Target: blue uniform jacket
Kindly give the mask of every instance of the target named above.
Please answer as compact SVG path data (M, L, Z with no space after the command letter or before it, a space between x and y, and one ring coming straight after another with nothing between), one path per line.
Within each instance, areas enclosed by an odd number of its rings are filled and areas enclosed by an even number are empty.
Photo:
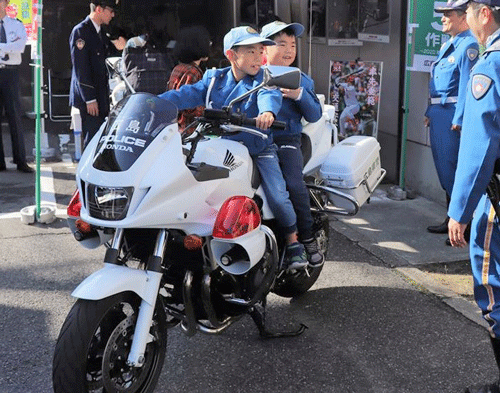
M452 124L462 125L466 90L468 79L463 75L468 75L471 69L476 62L478 57L478 43L469 30L466 30L445 43L439 52L438 57L432 67L429 88L429 93L431 98L440 97L443 106L447 97L458 97Z
M201 81L191 85L184 85L178 90L171 90L159 95L159 97L173 102L180 110L192 108L205 104L208 90L214 77L213 85L210 90L209 101L213 109L219 109L228 105L230 101L260 84L264 78L262 68L257 75L253 76L248 75L238 82L234 78L231 68L226 68L206 71ZM282 100L282 93L276 89L264 89L259 90L233 106L233 111L240 111L246 114L248 118L253 118L264 112L272 112L276 116L281 108ZM242 141L248 149L251 155L257 155L273 142L270 134L266 140L243 132L230 137L230 139Z
M472 70L466 96L465 111L461 137L457 170L448 215L460 223L467 223L471 220L473 213L481 198L486 192L487 185L493 173L496 159L500 157L500 36L498 32Z
M291 137L294 138L300 138L303 126L302 126L301 120L303 116L307 122L317 122L322 117L321 105L314 91L314 82L310 77L303 73L301 74L301 86L303 89L302 94L299 100L283 99L283 103L280 111L277 117L278 120L287 122L287 128L284 130L273 130L273 136L275 140Z
M105 63L111 44L109 40L104 34L101 27L101 34L98 34L88 15L87 18L74 27L70 36L69 40L71 59L73 64L70 91L70 105L82 110L86 110L86 103L97 99L100 115L105 115L109 113L109 88L108 75Z

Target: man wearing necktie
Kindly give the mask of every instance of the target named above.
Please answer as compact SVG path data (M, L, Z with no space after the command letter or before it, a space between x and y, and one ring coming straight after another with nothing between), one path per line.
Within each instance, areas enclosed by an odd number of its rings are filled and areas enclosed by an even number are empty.
M460 138L460 132L462 123L466 89L470 71L478 58L478 44L470 31L466 20L465 5L457 5L457 0L449 0L444 7L435 8L435 12L442 13L443 34L450 34L450 39L442 45L437 58L432 67L429 85L429 105L425 114L425 125L430 127L430 141L434 162L440 183L446 193L447 204L452 191L457 163ZM428 231L434 233L448 233L448 216L442 224L428 227ZM449 239L445 243L450 246Z
M21 128L21 106L19 92L19 68L27 39L26 31L22 22L17 19L11 18L6 15L6 9L10 0L0 0L0 108L4 108L8 123L11 136L13 159L19 171L27 173L33 172L33 169L27 165L24 138ZM1 135L0 132L0 171L6 170L6 166Z
M108 25L115 15L118 0L90 0L90 14L81 22L73 28L69 41L72 63L73 67L70 90L70 106L79 110L81 121L82 131L85 147L96 133L108 114L110 105L108 76L105 61L112 51L111 42L102 30L102 25ZM121 50L125 47L126 41L122 36L118 40L112 41L117 50ZM76 112L72 108L72 113Z

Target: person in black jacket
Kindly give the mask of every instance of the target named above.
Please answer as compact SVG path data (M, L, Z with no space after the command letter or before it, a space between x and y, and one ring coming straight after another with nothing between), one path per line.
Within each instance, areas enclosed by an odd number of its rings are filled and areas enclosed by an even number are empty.
M102 29L102 25L108 25L115 15L118 0L90 0L90 14L81 22L73 28L69 41L72 64L72 74L70 90L70 106L79 110L84 141L84 147L91 140L108 114L110 105L108 75L105 60L113 50L111 41L118 50L122 50L126 43L125 38L120 37L116 40L112 41L105 35Z

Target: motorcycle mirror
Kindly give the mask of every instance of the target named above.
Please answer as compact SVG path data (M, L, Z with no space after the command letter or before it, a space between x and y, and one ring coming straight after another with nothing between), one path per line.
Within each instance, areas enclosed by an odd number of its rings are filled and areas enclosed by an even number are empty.
M298 89L300 86L301 77L301 73L299 69L295 67L277 66L268 66L263 68L265 74L264 79L266 86L274 86L282 88L291 89Z

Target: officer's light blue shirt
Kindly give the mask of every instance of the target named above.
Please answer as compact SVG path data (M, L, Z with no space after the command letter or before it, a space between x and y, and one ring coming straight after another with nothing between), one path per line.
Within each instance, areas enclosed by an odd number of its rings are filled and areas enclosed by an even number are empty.
M209 101L213 109L219 109L229 104L232 100L259 85L263 79L263 72L262 68L255 76L246 75L241 81L236 81L230 67L206 71L201 81L191 85L184 85L178 90L171 90L159 95L158 97L171 101L181 110L205 105L208 91L213 79L213 84L210 89ZM276 116L281 108L282 100L282 93L277 89L268 89L264 88L259 90L233 106L233 111L240 111L251 119L265 112L271 112ZM254 155L259 153L272 143L271 135L265 140L259 137L242 132L229 139L242 141L248 149L250 154Z
M441 104L445 104L448 97L456 97L457 101L455 113L451 124L462 125L466 90L468 80L467 76L477 60L479 47L477 42L470 31L466 30L444 43L439 52L438 57L432 66L431 77L429 84L429 94L431 98L441 98Z
M458 163L448 215L455 220L464 224L470 221L481 197L485 194L488 183L493 173L496 159L500 157L500 50L500 30L497 30L488 41L486 50L472 70L466 94L465 110L460 145Z

